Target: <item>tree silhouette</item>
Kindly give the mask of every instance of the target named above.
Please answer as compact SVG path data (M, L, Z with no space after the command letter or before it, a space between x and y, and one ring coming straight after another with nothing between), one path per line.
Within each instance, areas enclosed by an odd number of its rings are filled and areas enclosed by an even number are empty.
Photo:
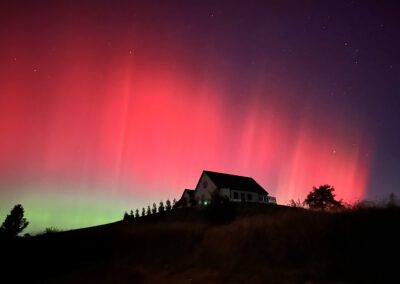
M156 203L153 203L152 212L152 214L156 214L157 212L157 208Z
M129 218L132 219L134 219L134 214L133 210L130 210Z
M160 213L162 213L166 210L165 209L164 205L162 201L161 200L159 204L158 211Z
M172 209L170 200L168 198L166 201L166 205L165 209L168 211Z
M24 216L24 210L21 204L16 204L4 221L0 228L0 233L8 237L15 237L27 227L29 223Z
M172 204L172 208L175 208L176 207L176 203L177 203L176 199L174 197Z
M139 210L140 209L136 209L135 214L135 218L139 218L140 217Z
M146 214L145 208L142 208L141 217L144 217Z
M151 215L151 209L149 204L147 207L146 215Z
M308 195L304 201L304 204L308 206L310 209L314 209L325 210L341 208L343 207L342 201L335 200L335 195L333 194L334 188L334 187L327 184L317 187L319 188L313 187L313 189Z
M123 220L126 221L130 219L129 214L125 211L124 215Z

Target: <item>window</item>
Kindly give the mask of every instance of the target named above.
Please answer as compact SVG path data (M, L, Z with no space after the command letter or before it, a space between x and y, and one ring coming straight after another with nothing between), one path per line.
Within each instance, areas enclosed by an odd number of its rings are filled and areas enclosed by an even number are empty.
M233 199L239 199L239 197L238 192L233 192Z
M263 198L260 194L259 197L259 201L263 201Z
M250 194L247 195L247 200L251 201L252 199L252 195Z

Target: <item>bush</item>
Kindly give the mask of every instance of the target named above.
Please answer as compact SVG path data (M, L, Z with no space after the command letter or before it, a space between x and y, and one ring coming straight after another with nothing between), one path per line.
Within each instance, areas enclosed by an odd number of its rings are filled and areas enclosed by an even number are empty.
M62 231L54 227L49 227L45 229L44 233L46 234L57 233Z

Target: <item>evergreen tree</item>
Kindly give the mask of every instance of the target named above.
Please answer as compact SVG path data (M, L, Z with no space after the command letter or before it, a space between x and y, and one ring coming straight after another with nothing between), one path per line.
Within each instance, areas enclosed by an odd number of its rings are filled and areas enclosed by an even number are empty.
M141 217L144 217L146 214L145 208L142 208Z
M134 214L133 210L130 210L129 218L132 219L134 219Z
M140 210L136 209L135 214L135 218L139 218L140 216L139 211Z
M172 203L172 207L175 208L176 208L176 204L177 202L175 198L174 198Z
M23 205L18 204L14 206L14 207L6 218L0 228L0 233L8 237L15 237L27 227L29 223L24 216L24 210L22 206Z
M156 203L153 203L152 212L152 214L156 214L157 212L157 208Z
M172 209L170 200L168 198L166 201L166 210L168 211Z
M158 211L159 213L163 213L165 210L165 209L164 205L162 201L160 201Z
M151 209L149 204L147 207L146 215L151 215Z
M125 221L129 220L129 214L125 211L123 219Z

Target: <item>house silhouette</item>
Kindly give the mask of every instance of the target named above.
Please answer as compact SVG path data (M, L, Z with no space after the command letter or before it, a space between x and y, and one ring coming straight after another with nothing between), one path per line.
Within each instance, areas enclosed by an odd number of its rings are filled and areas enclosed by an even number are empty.
M180 199L175 206L180 207L195 205L206 205L211 202L213 194L217 193L221 196L227 197L230 202L243 202L266 203L276 204L276 198L269 195L267 191L256 182L253 178L249 177L235 175L204 170L201 175L195 189L185 189Z

